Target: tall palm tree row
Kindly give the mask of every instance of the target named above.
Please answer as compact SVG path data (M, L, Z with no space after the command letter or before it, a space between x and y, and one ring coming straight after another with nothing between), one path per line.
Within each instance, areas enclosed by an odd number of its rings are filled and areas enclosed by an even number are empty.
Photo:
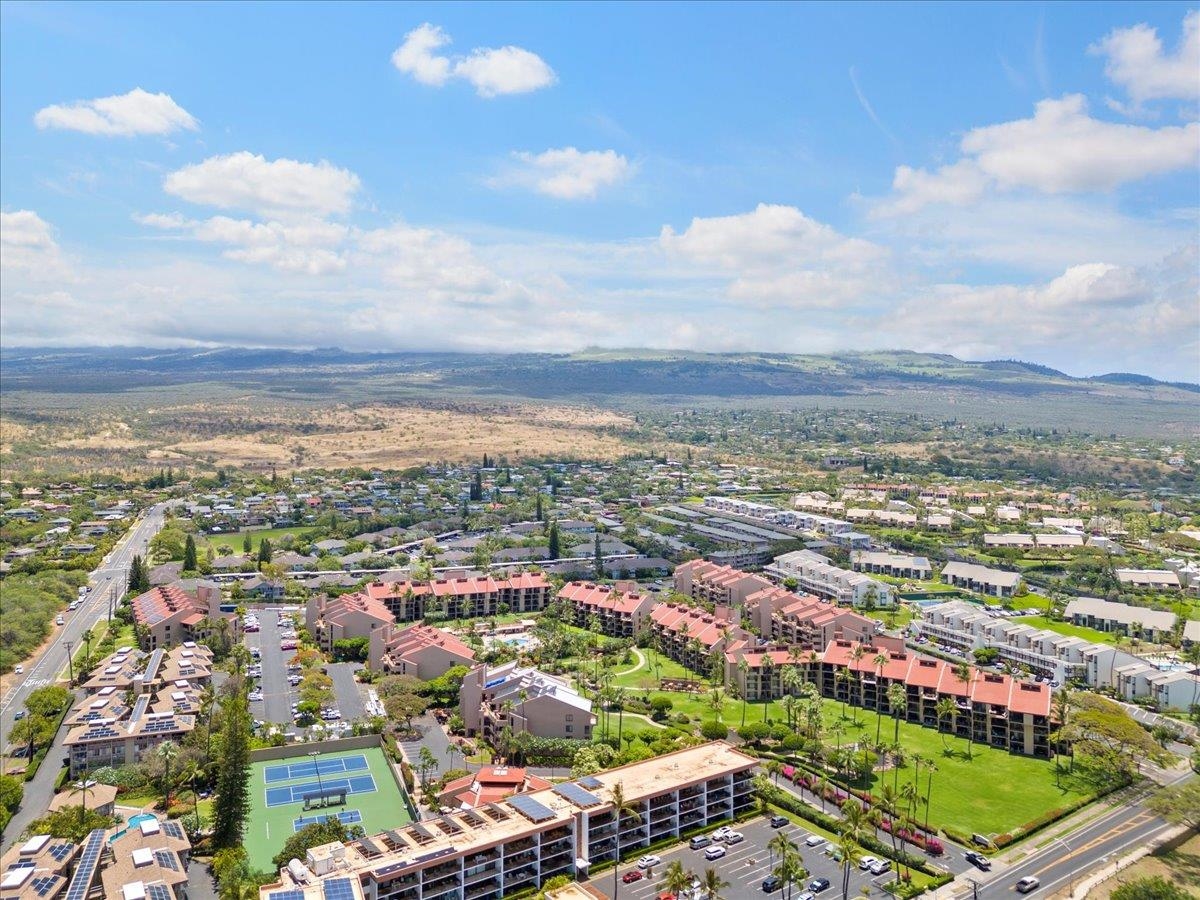
M640 823L641 819L640 810L631 805L626 801L622 782L617 781L610 790L610 799L614 807L616 823L615 836L616 863L613 869L613 889L612 896L613 900L617 900L618 892L618 872L621 856L621 849L622 815L629 815Z

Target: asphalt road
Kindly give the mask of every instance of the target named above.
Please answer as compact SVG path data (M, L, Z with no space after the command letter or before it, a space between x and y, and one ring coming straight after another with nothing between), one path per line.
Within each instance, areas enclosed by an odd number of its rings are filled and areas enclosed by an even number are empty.
M645 878L630 884L618 883L617 897L629 900L653 900L663 888L659 885L669 864L676 859L682 860L684 868L702 879L705 868L714 867L731 885L720 893L725 900L762 900L784 896L778 892L768 895L762 891L762 882L770 873L773 863L767 844L778 832L770 827L766 819L757 818L733 827L745 835L745 841L727 848L727 855L714 861L706 860L703 850L691 850L685 842L679 848L657 853L663 859ZM830 887L816 896L820 900L841 896L841 867L823 852L824 847L810 848L803 842L813 833L793 823L777 830L787 834L799 847L804 866L810 873L804 886L793 886L793 898L806 891L808 882L819 877L829 879ZM879 885L894 878L894 871L876 877L856 868L851 871L850 896L889 897ZM609 897L613 897L613 875L606 871L595 878L590 884ZM637 869L636 858L618 868L618 879L627 872ZM870 893L862 893L865 886Z
M355 681L355 672L363 666L356 663L336 663L327 666L327 671L332 680L337 707L344 721L350 722L366 718L366 710L359 684Z
M5 744L16 712L22 708L25 700L34 689L55 682L68 671L68 657L64 642L71 641L74 654L82 645L82 633L108 617L110 603L118 602L134 555L147 556L149 540L163 527L164 511L172 501L166 501L149 508L125 535L91 575L91 587L82 605L74 612L63 612L64 623L52 644L35 661L25 664L25 675L0 698L0 734Z

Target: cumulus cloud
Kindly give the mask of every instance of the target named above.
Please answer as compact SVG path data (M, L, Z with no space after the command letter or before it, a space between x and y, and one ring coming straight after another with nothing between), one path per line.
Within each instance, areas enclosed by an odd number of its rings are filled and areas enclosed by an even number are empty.
M1089 48L1090 52L1105 57L1105 74L1115 84L1124 89L1136 107L1146 101L1163 99L1200 100L1200 10L1189 10L1184 16L1180 41L1174 53L1165 53L1156 29L1144 23L1125 28L1117 28Z
M152 94L139 87L123 95L117 95L59 105L52 105L38 110L34 117L35 125L41 129L65 129L94 135L113 136L166 135L181 130L197 130L198 121L165 93Z
M1200 123L1156 128L1098 120L1089 115L1085 97L1077 94L1038 102L1033 117L970 130L960 141L964 159L932 171L900 166L893 181L893 195L879 202L872 211L878 216L905 215L931 204L960 205L976 202L990 188L1005 190L1025 188L1049 194L1108 190L1144 178L1194 167L1200 157Z
M557 149L549 149L541 153L516 152L512 155L516 164L512 169L489 182L494 187L514 185L530 189L545 195L568 200L595 198L600 189L616 184L626 179L634 169L628 159L613 150L595 151L581 151L573 146Z
M284 217L299 215L321 216L348 212L361 183L357 175L323 160L315 164L285 158L269 161L262 156L243 151L214 157L169 173L162 186L167 193L196 204Z
M395 68L423 84L440 87L452 78L462 79L473 85L480 97L491 98L501 95L531 92L554 84L557 78L553 69L537 54L519 47L508 45L498 48L476 48L467 56L451 57L437 52L451 42L451 38L438 26L426 22L408 33L400 46L393 52L391 60Z
M14 272L21 271L37 277L48 277L61 274L62 264L60 249L55 239L51 226L35 212L30 210L18 210L11 212L0 212L0 262L5 270Z

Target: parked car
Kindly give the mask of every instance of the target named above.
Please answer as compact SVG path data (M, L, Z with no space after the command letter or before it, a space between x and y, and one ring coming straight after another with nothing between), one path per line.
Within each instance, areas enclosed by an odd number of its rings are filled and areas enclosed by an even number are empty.
M1040 880L1034 876L1027 876L1022 878L1016 883L1015 888L1017 892L1022 894L1029 893L1040 887Z
M772 893L780 889L781 883L781 879L773 874L763 880L761 887L765 893Z
M28 714L27 710L23 709L19 709L14 715L14 721L18 721L25 718Z
M725 847L720 845L713 845L705 849L704 854L706 860L715 860L723 857L726 855L727 851Z
M825 843L825 839L818 835L811 835L803 841L807 847L814 848L820 847L821 845Z
M993 847L990 839L978 833L974 833L971 837L972 842L982 847L987 848Z
M61 627L64 623L64 617L60 614L56 617L55 624Z
M869 867L869 871L871 874L876 876L881 875L890 870L891 866L891 862L883 859L878 859Z
M707 835L700 835L690 839L689 846L691 850L702 849L711 845L713 840Z
M622 877L622 883L629 884L641 880L644 876L643 871L636 869L625 873Z
M990 859L975 851L969 851L964 854L964 858L969 862L978 868L983 871L989 871L991 867Z
M720 841L724 840L725 836L730 833L733 829L728 826L722 826L715 830L711 835L712 841Z
M870 855L867 855L860 858L858 865L859 870L868 871L872 865L880 861L878 858Z
M659 856L651 854L640 857L637 862L638 869L648 869L661 863L661 859Z
M787 817L780 815L771 816L770 823L770 827L777 829L786 826L790 821Z
M24 674L24 666L21 664L19 664L14 667L14 674Z
M247 698L251 701L263 701L265 695L260 691L251 691Z
M816 878L809 883L808 888L814 893L820 893L826 890L830 887L830 881L825 878Z
M733 845L744 841L745 837L743 833L736 831L729 831L723 839L725 844Z

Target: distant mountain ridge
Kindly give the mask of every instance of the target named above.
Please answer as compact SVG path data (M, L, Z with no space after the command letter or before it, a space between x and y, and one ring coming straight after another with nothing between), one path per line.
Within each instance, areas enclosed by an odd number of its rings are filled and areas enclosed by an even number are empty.
M947 354L889 351L818 354L734 353L592 348L569 354L532 353L360 352L333 348L301 349L217 347L213 348L0 348L0 370L8 390L79 391L111 391L199 381L260 382L291 376L305 382L370 375L422 375L429 384L534 397L621 395L749 397L803 395L843 395L939 386L1006 395L1068 394L1102 390L1200 393L1200 384L1162 381L1134 373L1115 373L1079 378L1040 364L1012 359L968 362Z

